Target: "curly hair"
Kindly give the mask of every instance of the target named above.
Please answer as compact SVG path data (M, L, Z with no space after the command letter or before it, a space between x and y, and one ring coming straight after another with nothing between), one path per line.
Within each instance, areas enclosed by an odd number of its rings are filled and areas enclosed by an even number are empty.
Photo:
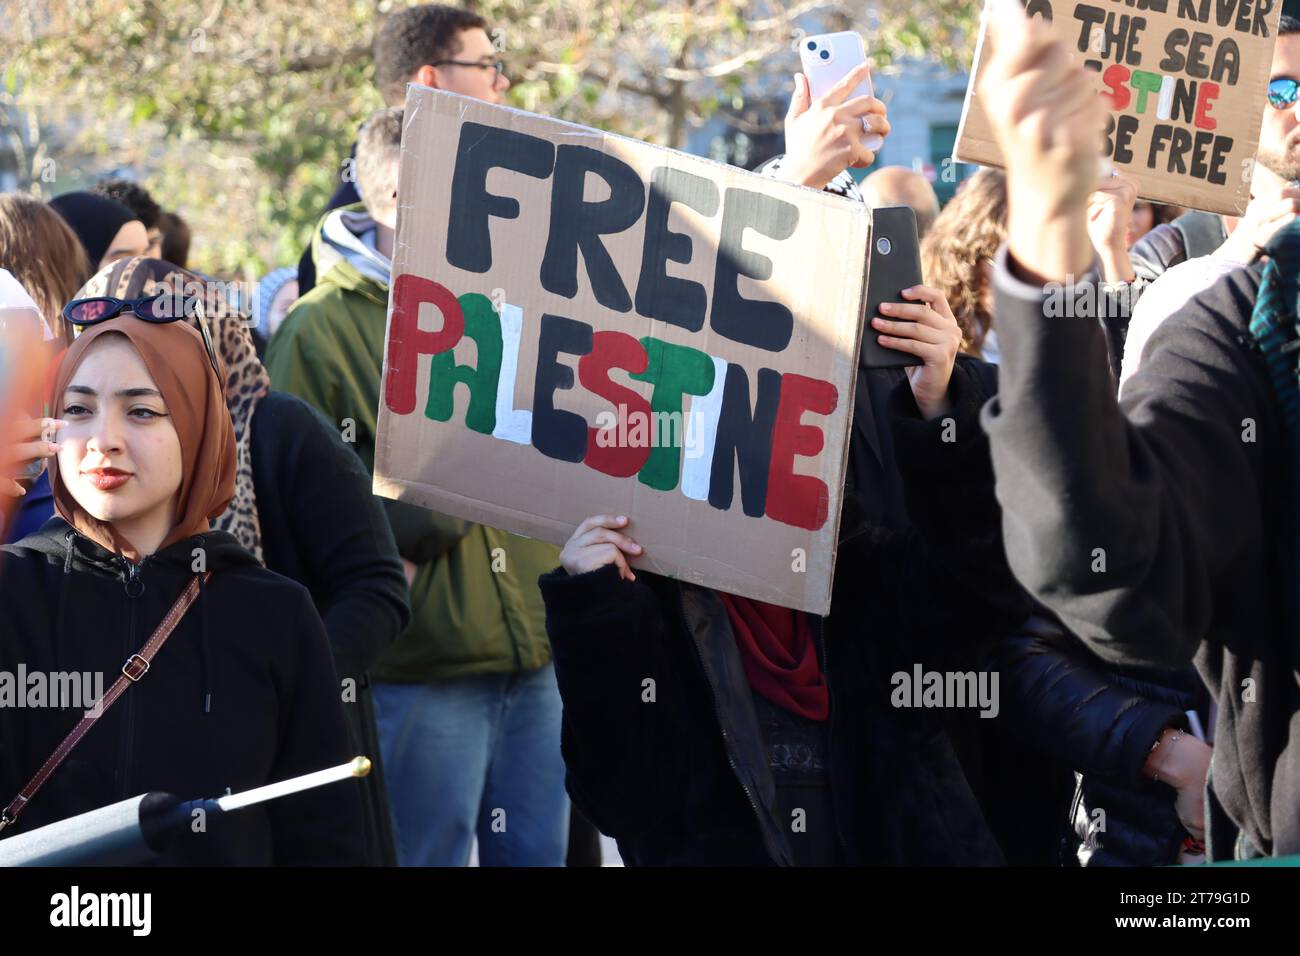
M982 169L963 183L956 195L941 212L921 244L922 270L926 284L940 289L944 294L962 331L962 350L979 357L984 341L992 325L992 317L984 305L984 263L994 257L1007 232L1007 198L1005 174L999 170Z
M91 187L90 192L119 202L133 212L147 230L157 228L162 212L161 208L144 187L130 180L118 178L101 181Z
M406 84L420 67L457 54L461 50L460 34L467 29L486 29L487 20L472 11L446 5L422 4L397 11L386 19L375 38L373 51L375 68L374 82L389 107L404 105Z

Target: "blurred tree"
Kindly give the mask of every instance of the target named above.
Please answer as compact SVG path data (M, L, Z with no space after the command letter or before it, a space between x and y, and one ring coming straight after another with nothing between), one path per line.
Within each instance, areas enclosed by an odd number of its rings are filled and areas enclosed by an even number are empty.
M357 125L382 102L372 87L371 40L378 23L402 2L375 0L0 0L0 138L8 142L22 186L50 195L125 166L136 170L164 206L178 211L193 225L196 265L216 273L247 275L296 260L332 190ZM784 97L798 62L794 46L805 33L859 29L880 65L902 55L932 54L956 66L967 63L980 8L977 0L930 0L923 10L904 0L826 3L783 0L483 0L469 4L488 20L514 83L509 99L518 107L680 148L689 130L719 110L739 115L749 99Z

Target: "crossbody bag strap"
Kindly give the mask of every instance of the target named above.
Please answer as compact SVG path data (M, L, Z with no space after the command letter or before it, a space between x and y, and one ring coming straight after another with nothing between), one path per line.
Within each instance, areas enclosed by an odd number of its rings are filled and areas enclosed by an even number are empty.
M122 673L104 695L82 718L54 751L22 790L0 813L0 831L15 822L32 798L94 724L130 686L137 682L147 673L154 658L198 596L200 588L200 576L196 574L192 579L143 646L122 665ZM212 576L210 570L202 575L204 583Z

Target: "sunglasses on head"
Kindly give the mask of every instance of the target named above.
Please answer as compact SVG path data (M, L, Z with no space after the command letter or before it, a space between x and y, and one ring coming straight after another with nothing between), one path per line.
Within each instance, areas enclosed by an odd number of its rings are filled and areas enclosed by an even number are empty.
M1267 88L1267 99L1272 106L1278 109L1286 109L1292 107L1300 97L1300 84L1295 79L1287 78L1278 78L1270 81Z
M218 381L222 382L214 346L206 324L201 301L196 298L180 298L162 293L135 299L122 299L114 297L97 297L74 300L65 305L62 313L65 320L71 324L83 327L89 327L109 320L129 311L136 317L147 322L162 324L192 318L202 336L209 361ZM184 303L179 311L171 308L178 300Z

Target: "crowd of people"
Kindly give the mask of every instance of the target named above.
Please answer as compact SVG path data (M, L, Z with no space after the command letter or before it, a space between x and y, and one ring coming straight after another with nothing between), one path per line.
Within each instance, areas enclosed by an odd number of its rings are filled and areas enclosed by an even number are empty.
M387 104L359 127L341 183L299 264L271 271L250 297L189 268L190 229L135 182L113 180L45 202L27 194L0 194L0 317L38 333L27 364L47 369L37 402L11 396L2 489L10 497L0 574L0 671L125 675L122 697L84 718L71 706L0 706L0 840L151 790L191 797L247 789L369 755L374 770L363 782L309 790L179 834L159 859L166 864L466 865L550 866L599 864L604 833L628 865L1160 865L1300 854L1300 315L1300 22L1283 16L1274 52L1248 211L1239 219L1139 202L1133 182L1112 168L1099 175L1104 113L1088 73L1012 0L994 8L983 91L1007 168L975 172L942 209L926 177L895 166L852 177L877 161L866 141L891 131L884 103L853 94L865 66L816 99L797 75L786 120L786 153L760 173L876 207L906 205L916 212L924 281L867 318L870 333L919 365L858 369L831 607L823 618L642 570L635 514L592 514L561 548L372 494L406 87L411 82L499 104L510 85L484 19L462 8L424 4L390 14L375 37L375 84ZM998 675L996 712L898 706L893 676L915 668ZM94 724L70 749L64 739L80 719Z

